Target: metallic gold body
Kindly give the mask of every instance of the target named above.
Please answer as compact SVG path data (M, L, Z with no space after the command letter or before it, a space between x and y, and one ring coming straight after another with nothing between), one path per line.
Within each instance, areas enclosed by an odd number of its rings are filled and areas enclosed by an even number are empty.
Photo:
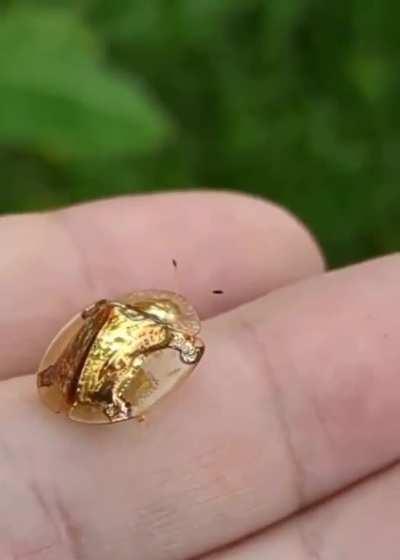
M200 322L193 308L181 297L171 293L151 291L132 294L120 302L101 301L90 307L68 324L51 345L39 368L38 379L39 392L45 404L55 412L63 412L76 421L95 423L117 422L134 418L141 419L145 413L180 381L190 373L200 360L205 347L197 335L200 328Z

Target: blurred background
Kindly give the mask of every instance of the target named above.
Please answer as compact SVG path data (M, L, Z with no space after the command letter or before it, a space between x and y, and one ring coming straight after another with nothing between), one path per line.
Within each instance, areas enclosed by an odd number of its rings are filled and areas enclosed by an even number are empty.
M328 3L322 0L63 0L26 2L15 0L2 0L0 10L0 213L42 209L109 195L204 186L252 192L285 205L305 220L319 238L332 265L339 265L400 248L400 103L400 37L399 28L400 4L394 0L338 0Z

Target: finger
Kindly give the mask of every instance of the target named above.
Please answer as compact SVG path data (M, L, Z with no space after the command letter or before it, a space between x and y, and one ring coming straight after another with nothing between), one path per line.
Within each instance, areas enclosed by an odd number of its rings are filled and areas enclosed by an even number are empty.
M153 413L145 428L129 423L106 430L71 424L41 408L35 398L32 378L9 380L0 387L0 426L2 443L10 460L0 462L0 480L4 480L0 517L7 520L8 547L19 547L18 533L10 533L10 528L22 523L31 536L25 538L31 548L58 541L59 553L73 541L78 557L131 559L133 547L139 558L180 560L197 555L257 531L394 460L400 451L397 430L400 418L398 373L400 318L393 304L397 296L400 271L400 260L397 256L301 282L207 322L204 335L208 349L195 376ZM66 524L80 529L62 541ZM57 520L58 526L50 525L47 519Z
M329 559L352 560L359 558L365 560L375 560L379 558L387 560L397 560L400 556L400 539L399 526L400 504L400 468L396 466L388 471L372 478L362 484L304 515L300 516L272 532L267 541L266 558L271 549L277 552L273 557L277 559L299 558L298 555L287 556L283 552L289 539L294 547L297 539L297 549L301 551L305 559L312 557Z
M194 192L124 198L95 203L48 214L6 217L0 220L0 238L2 242L0 290L2 295L0 319L0 379L32 371L50 338L72 314L93 301L137 289L150 288L179 290L186 294L205 317L230 308L279 286L322 270L323 264L318 248L303 226L281 209L257 199L228 193ZM218 296L211 293L215 289L223 289L224 294ZM178 270L175 275L172 263L173 258L178 263Z
M309 560L313 559L336 560L375 560L379 558L386 560L397 560L400 556L400 534L399 529L400 507L400 469L398 465L373 477L321 505L295 517L290 520L245 541L222 551L205 556L201 560L256 560L272 558L276 560Z

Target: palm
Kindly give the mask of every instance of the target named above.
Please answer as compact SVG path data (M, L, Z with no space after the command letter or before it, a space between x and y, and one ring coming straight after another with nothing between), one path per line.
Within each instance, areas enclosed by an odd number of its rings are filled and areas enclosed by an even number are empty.
M107 560L187 560L201 556L221 560L301 560L311 558L329 560L399 558L400 542L397 521L400 513L399 482L397 471L400 378L398 374L400 318L397 309L400 262L397 256L324 275L318 250L307 232L283 211L259 201L227 194L197 193L115 200L76 208L58 214L3 218L0 227L3 251L0 386L0 557L6 559L65 560ZM69 423L38 405L32 373L51 336L75 311L98 299L142 288L176 289L176 283L206 319L202 333L208 350L195 375L140 426L130 422L107 429ZM170 262L178 260L177 280ZM211 293L223 287L224 295Z

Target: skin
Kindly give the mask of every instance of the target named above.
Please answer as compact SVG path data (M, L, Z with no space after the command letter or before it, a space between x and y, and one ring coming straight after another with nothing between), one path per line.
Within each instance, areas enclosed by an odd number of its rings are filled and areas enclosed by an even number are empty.
M2 253L0 340L0 558L6 560L190 560L198 558L217 560L308 560L399 559L400 480L398 471L400 407L400 315L398 311L400 256L394 255L327 274L318 246L300 222L278 207L241 195L201 192L102 201L52 214L4 217L0 222ZM145 424L127 423L106 428L75 424L52 414L37 401L33 371L50 338L73 313L97 299L148 287L179 290L193 302L204 320L202 335L208 349L192 378L155 408ZM224 294L213 294L213 289L223 289ZM176 274L171 259L178 262Z

